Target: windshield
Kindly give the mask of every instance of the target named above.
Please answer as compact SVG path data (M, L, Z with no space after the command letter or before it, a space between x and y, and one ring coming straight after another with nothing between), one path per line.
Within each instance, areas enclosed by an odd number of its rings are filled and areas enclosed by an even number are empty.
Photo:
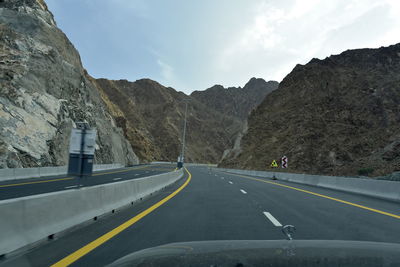
M400 5L392 1L320 1L274 0L234 1L126 0L110 1L2 0L0 8L0 266L103 266L117 262L129 265L175 265L254 266L275 260L302 266L331 260L336 264L394 266L398 262L394 253L400 242L400 38Z

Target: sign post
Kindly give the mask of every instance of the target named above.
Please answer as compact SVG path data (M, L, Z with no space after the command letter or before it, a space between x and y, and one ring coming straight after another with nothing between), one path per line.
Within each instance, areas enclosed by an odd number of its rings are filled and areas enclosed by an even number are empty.
M178 158L177 167L179 169L183 167L184 158L181 154Z
M95 147L96 134L96 130L89 127L88 123L82 122L76 122L77 128L73 128L71 132L70 145L69 158L68 171L68 175L81 177L85 176L89 176L92 174L94 157Z

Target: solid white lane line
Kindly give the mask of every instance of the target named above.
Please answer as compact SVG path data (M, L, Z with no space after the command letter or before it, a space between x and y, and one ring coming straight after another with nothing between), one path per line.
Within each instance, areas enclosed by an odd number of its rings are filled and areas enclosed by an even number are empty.
M280 227L282 226L280 222L274 217L273 217L271 213L267 212L263 212L264 214L275 226Z
M233 184L233 182L231 181L228 182L231 184Z
M243 194L247 194L247 192L245 190L241 189L240 190Z
M69 189L78 187L78 185L74 185L72 186L64 187L64 189Z
M117 180L121 180L123 178L115 178L112 180L116 181Z

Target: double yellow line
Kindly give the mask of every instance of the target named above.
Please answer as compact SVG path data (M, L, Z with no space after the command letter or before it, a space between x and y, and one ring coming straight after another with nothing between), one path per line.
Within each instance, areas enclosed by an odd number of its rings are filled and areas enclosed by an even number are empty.
M96 239L88 244L69 255L52 265L54 267L68 266L76 261L96 248L103 244L123 231L137 222L168 201L175 196L181 191L188 185L190 181L192 176L190 172L185 168L188 175L188 177L184 183L179 188L169 195L147 209L143 211L127 221L105 234Z

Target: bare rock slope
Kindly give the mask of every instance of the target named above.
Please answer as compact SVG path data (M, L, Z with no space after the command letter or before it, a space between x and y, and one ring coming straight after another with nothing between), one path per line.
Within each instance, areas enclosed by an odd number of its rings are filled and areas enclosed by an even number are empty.
M35 0L2 0L0 4L0 133L0 168L6 168L63 165L67 163L69 137L71 128L76 121L86 121L98 130L95 159L97 163L115 163L132 164L137 162L137 158L130 145L123 136L123 130L117 127L114 119L110 114L99 93L89 78L82 66L79 54L67 38L58 28L51 13L43 1Z
M112 110L118 125L123 128L126 136L133 146L139 157L145 161L157 160L168 161L175 161L181 152L182 134L185 109L185 101L188 100L186 160L198 162L218 162L224 150L233 145L233 140L241 128L241 121L234 117L225 115L212 109L182 93L151 80L144 79L133 82L124 80L114 81L103 79L97 79L96 84Z
M198 162L219 162L225 151L233 146L237 138L246 123L246 114L252 109L269 93L277 87L277 82L266 82L261 79L252 78L244 88L230 88L226 89L219 85L204 91L196 91L189 96L172 88L163 86L157 82L147 79L130 82L125 80L113 81L105 79L97 79L96 83L98 88L113 114L119 126L123 128L126 137L132 144L139 157L143 160L160 160L175 161L180 153L185 106L185 101L188 100L187 149L186 160Z
M243 88L239 87L233 87L225 88L219 84L203 91L195 91L191 93L191 97L211 108L227 115L239 118L243 121L247 120L248 115L254 108L258 106L267 95L278 88L279 83L275 81L270 81L266 82L263 78L251 78L249 81Z
M373 175L380 175L400 170L400 44L376 49L365 49L349 50L337 55L331 56L323 60L313 59L306 65L297 65L290 74L285 77L277 90L268 95L260 105L249 117L248 130L241 141L240 152L226 158L221 165L238 168L261 169L268 169L271 161L285 155L289 157L289 171L313 173L354 175L358 173L369 172Z

